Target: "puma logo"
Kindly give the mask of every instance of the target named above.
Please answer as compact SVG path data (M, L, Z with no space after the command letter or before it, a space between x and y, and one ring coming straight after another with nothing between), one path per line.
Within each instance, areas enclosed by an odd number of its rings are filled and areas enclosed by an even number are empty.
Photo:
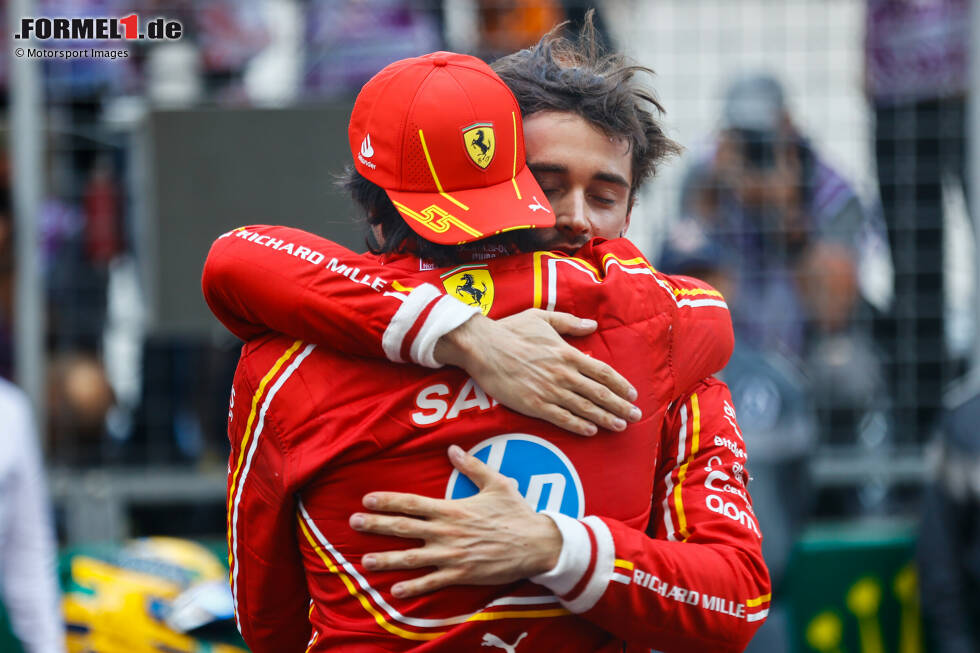
M545 206L540 203L536 196L532 196L534 203L527 206L533 213L539 210L543 210L548 213L552 212Z
M494 634L488 632L483 635L481 646L502 648L508 653L516 653L516 649L520 641L527 636L527 632L522 633L512 645L506 643Z

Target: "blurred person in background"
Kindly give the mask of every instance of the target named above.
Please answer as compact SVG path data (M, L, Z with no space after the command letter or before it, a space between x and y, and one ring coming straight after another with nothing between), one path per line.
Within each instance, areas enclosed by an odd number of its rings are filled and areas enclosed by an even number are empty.
M270 29L268 25L267 4L261 0L200 0L186 3L185 11L190 20L198 48L205 95L212 101L223 104L246 104L248 100L243 78L248 65L271 41ZM162 9L169 14L173 11L164 1Z
M586 13L597 3L587 0L465 0L449 10L441 0L313 0L305 4L304 88L307 94L314 97L332 97L353 94L380 68L395 60L442 48L447 40L447 13L455 12L456 20L466 25L455 27L467 35L467 41L453 45L489 61L532 45L553 26L567 19L576 28L584 24ZM608 46L610 41L598 11L594 11L592 21L602 46Z
M38 438L29 401L24 393L8 382L0 379L0 421L3 425L3 436L0 448L0 587L2 591L0 599L9 616L13 632L28 653L57 653L65 649L56 573L56 546Z
M709 239L717 242L733 274L733 319L739 339L762 348L777 348L802 358L818 333L834 333L851 327L858 299L856 262L864 216L861 204L848 182L820 159L811 144L797 129L786 106L783 88L775 78L765 74L750 74L732 82L725 95L722 130L706 152L697 158L684 179L680 207L682 222L672 235L672 239L689 237L683 231L699 230Z
M672 229L662 255L668 271L671 259L678 259L710 242L717 254L711 267L723 277L718 281L730 303L738 343L759 353L770 352L808 370L808 386L820 416L822 436L827 443L850 443L867 432L866 426L886 398L877 353L861 328L860 316L869 310L859 292L857 262L875 231L851 185L822 159L791 118L780 82L766 74L748 74L733 81L725 95L721 132L704 153L698 156L684 179L680 203L681 219ZM879 445L882 429L876 429L872 446Z
M102 360L103 338L107 317L107 292L111 262L123 248L122 203L109 156L104 153L87 160L86 180L78 196L71 183L73 173L57 154L46 157L46 192L39 213L42 267L47 297L46 311L47 347L50 357L46 379L49 411L44 437L53 460L75 464L93 464L101 461L106 416L114 401ZM47 152L55 152L57 141L52 138Z
M681 219L672 226L658 265L666 272L701 277L723 292L731 307L737 346L722 376L731 389L753 459L753 496L756 513L766 535L762 548L778 594L792 547L814 511L839 517L883 509L885 497L868 493L858 497L829 495L816 503L808 469L819 444L858 444L876 453L887 430L877 418L887 397L876 351L861 329L859 315L869 310L859 294L857 261L873 230L851 185L824 162L792 120L781 84L768 74L749 74L736 79L726 90L720 134L695 161L684 180L680 203ZM777 601L767 622L750 645L749 651L788 651L786 614Z
M51 357L47 372L46 403L48 407L47 441L50 451L55 452L58 462L76 465L99 465L105 462L102 457L107 416L115 401L111 386L107 380L103 364L94 353L75 351L59 353Z
M45 440L61 459L77 462L92 462L91 454L103 434L105 417L113 401L103 368L96 355L101 326L88 329L77 327L93 312L101 316L100 303L86 293L71 304L74 310L69 310L58 300L70 296L79 286L72 286L72 275L67 272L77 260L69 251L81 252L84 248L79 222L66 216L79 217L62 203L49 194L41 210L42 255L51 295L52 336L54 352L47 378L48 406L52 408ZM0 179L4 180L0 189L0 377L11 379L13 372L13 327L14 243L15 233L10 204L10 192L6 185L7 174L0 169ZM65 275L51 275L54 269L64 269ZM88 243L93 246L103 241L92 239Z
M952 398L951 407L942 413L938 438L934 445L932 474L928 480L923 500L916 555L921 602L928 633L937 653L972 653L980 650L980 521L980 439L976 426L980 419L980 398L974 382L964 394Z
M927 439L941 405L943 386L955 376L955 365L950 361L945 335L945 248L944 180L961 186L968 197L966 169L966 109L968 76L970 0L867 0L865 51L865 85L875 116L875 152L879 188L894 268L894 297L890 309L876 325L876 335L888 356L888 375L894 399L894 416L899 442L920 443Z
M467 0L472 6L473 33L476 42L456 43L457 46L473 52L485 60L492 61L524 48L531 47L548 31L555 25L566 21L574 29L578 29L585 24L588 12L593 15L588 19L594 28L597 40L603 48L610 49L611 41L602 19L602 5L592 0Z
M307 94L314 97L351 96L380 69L391 62L421 53L437 50L442 46L441 2L409 0L312 0L304 4L305 19L304 76L303 84Z
M477 49L485 59L490 60L531 45L553 26L561 22L565 19L562 3L557 0L475 0L479 26L479 42Z

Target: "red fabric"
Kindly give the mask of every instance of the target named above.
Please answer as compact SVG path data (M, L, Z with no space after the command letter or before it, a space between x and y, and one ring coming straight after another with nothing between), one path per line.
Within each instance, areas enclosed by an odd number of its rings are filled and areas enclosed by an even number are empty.
M495 406L462 372L389 365L377 341L402 301L318 266L247 238L228 237L215 244L205 270L204 291L216 313L242 333L263 333L262 320L279 330L373 359L359 358L268 333L247 342L236 376L229 435L232 443L230 494L238 609L244 636L254 652L292 650L286 642L306 642L315 630L315 650L473 650L492 636L511 644L519 638L527 650L621 650L624 641L662 650L738 650L758 625L712 609L690 610L639 585L612 581L607 569L595 567L602 596L584 615L556 614L562 608L544 588L528 582L499 587L460 587L401 602L389 594L392 584L417 573L368 573L359 564L365 552L412 546L410 542L355 533L346 524L367 491L393 490L445 497L454 487L445 447L454 443L476 452L500 434L504 453L537 437L561 453L578 475L584 501L580 514L600 514L612 535L616 557L673 585L709 596L709 606L738 605L769 592L756 534L707 506L705 460L689 462L680 494L686 510L688 543L669 542L656 525L663 522L662 484L676 464L681 408L687 406L687 428L694 429L689 395L668 409L669 399L691 374L701 379L722 366L730 353L731 331L725 308L677 304L680 295L709 298L710 287L654 273L628 241L594 241L573 258L548 252L495 260L485 264L496 289L490 317L498 317L537 303L598 319L601 331L573 344L614 365L640 390L644 420L621 434L601 433L598 440L577 437ZM383 265L305 233L308 248L387 279L401 278L407 287L438 280L439 271L418 273L418 260L402 259ZM697 391L702 432L725 434L724 386L713 381ZM300 235L282 228L248 228L285 242ZM412 619L442 619L482 611L479 619L446 625ZM724 451L704 446L734 473ZM491 601L518 596L524 600L486 608ZM307 620L308 589L317 607ZM297 497L309 515L297 520ZM567 482L561 497L570 497L574 483Z
M603 516L615 542L615 558L633 563L633 570L618 570L631 578L629 584L612 581L598 603L583 615L615 633L629 633L629 643L646 652L651 647L665 653L695 651L742 651L769 611L770 578L761 553L761 538L746 487L747 478L745 444L738 429L728 387L714 378L692 387L693 392L670 408L665 418L653 496L653 511L646 535L617 520ZM695 411L699 419L698 446L694 450ZM680 532L680 510L684 513L685 528ZM678 451L682 451L682 464L677 463ZM678 480L683 465L684 481ZM683 444L680 437L682 426L685 434Z
M325 342L342 351L382 357L381 339L387 325L401 304L401 299L385 293L391 291L388 270L377 257L353 255L349 250L297 229L258 225L235 230L218 238L212 246L203 270L202 283L204 297L216 317L237 337L246 340L271 332L289 333L308 340ZM358 269L357 278L385 279L380 291L351 279L353 275L334 272L341 266L348 271ZM320 257L307 254L305 259L295 253L301 248L324 257L318 264L306 259ZM415 284L403 270L392 278Z

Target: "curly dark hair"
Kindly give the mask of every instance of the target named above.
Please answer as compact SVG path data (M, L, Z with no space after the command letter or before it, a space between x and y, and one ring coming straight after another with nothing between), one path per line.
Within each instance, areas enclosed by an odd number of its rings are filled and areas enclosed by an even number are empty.
M535 229L522 229L510 231L460 245L442 245L427 240L417 234L399 213L383 188L372 182L358 172L353 165L349 165L338 180L338 185L347 191L356 205L360 208L369 227L379 226L383 237L380 242L375 238L373 230L369 228L366 234L366 245L371 253L382 254L406 252L433 263L438 267L447 267L458 263L482 259L485 254L497 254L533 251L539 248L540 237Z
M571 112L580 116L609 136L626 138L632 155L631 205L639 186L656 173L656 165L668 157L680 153L682 148L665 134L657 119L665 112L651 90L640 85L637 76L654 74L652 70L634 63L622 54L605 52L594 24L594 10L590 10L577 36L569 38L565 33L568 23L559 24L533 46L496 60L491 66L516 96L524 119L539 111Z

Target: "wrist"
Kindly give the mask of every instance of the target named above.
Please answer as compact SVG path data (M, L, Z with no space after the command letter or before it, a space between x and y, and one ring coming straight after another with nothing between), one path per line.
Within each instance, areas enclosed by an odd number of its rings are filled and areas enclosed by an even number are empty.
M489 319L477 312L461 324L445 334L438 339L433 351L433 358L442 365L451 365L465 369L467 364L472 358L477 348L477 333L480 327L480 322Z
M547 511L539 514L549 519L559 533L558 557L553 560L554 564L535 576L531 576L530 580L546 587L557 595L562 596L571 591L585 574L589 565L591 553L591 546L587 529L583 523L571 517L552 511Z
M553 519L542 513L535 513L536 527L536 554L529 576L534 576L552 571L558 564L563 546L563 538L562 533L556 525Z

